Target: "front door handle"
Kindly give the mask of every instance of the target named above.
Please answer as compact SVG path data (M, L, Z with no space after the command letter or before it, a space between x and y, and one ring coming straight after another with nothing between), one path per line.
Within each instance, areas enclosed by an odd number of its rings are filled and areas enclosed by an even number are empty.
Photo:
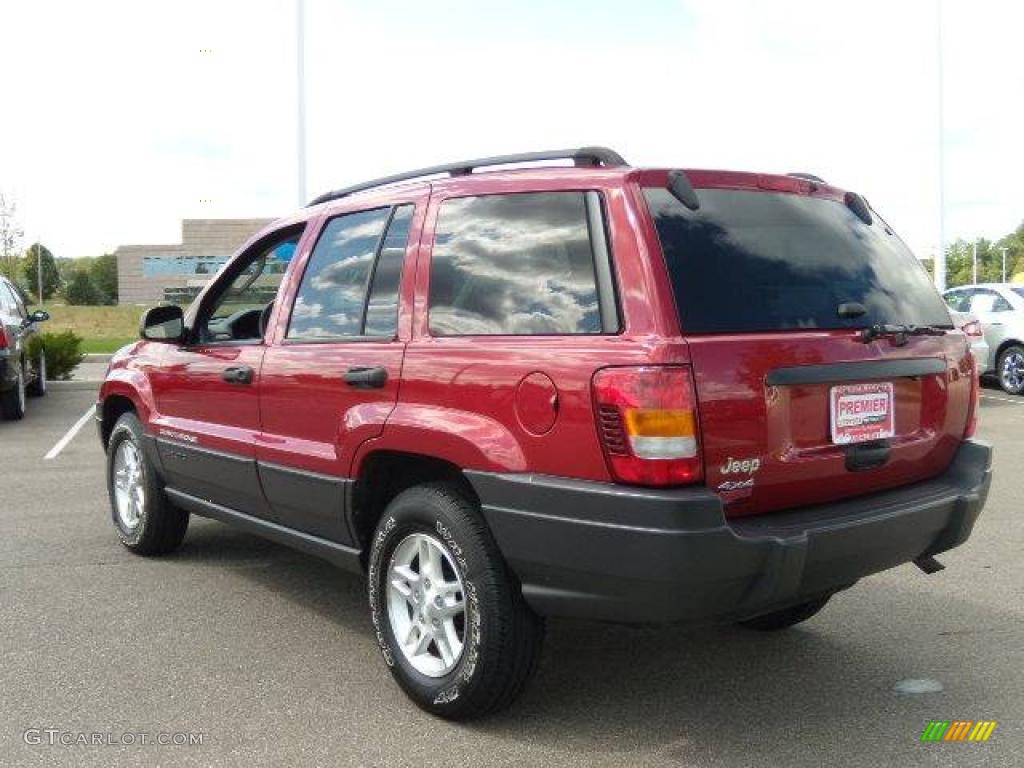
M350 369L344 374L344 379L347 384L355 388L364 389L383 388L387 381L388 376L386 367L355 367Z
M240 366L236 367L229 367L222 372L222 379L228 383L243 384L250 384L253 379L253 368L246 366Z

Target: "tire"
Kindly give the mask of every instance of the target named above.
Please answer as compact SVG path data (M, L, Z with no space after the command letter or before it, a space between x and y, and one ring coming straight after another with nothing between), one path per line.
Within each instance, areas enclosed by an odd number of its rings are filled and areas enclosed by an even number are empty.
M769 613L739 622L740 625L750 629L761 631L775 631L785 629L807 620L820 612L832 596L826 595L821 597L777 611Z
M26 394L25 371L24 364L18 366L16 385L10 389L0 394L0 410L6 420L22 420L26 411Z
M27 394L32 397L40 397L45 396L47 389L47 375L45 354L41 351L35 367L36 378L27 387Z
M527 607L516 578L510 573L476 505L455 485L438 483L414 487L399 494L387 507L374 533L369 560L368 587L371 616L380 650L397 683L418 706L435 715L452 720L470 720L507 708L520 694L539 661L544 629L543 620ZM421 647L418 655L410 654L396 638L396 630ZM461 594L462 613L447 624L442 611L455 611ZM424 570L419 553L427 546L434 564ZM447 659L436 639L424 640L428 636L442 639L448 650ZM441 572L442 587L428 579ZM398 581L410 596L406 598L393 583ZM400 577L403 572L417 578ZM426 633L412 626L426 627Z
M996 372L1000 386L1007 394L1018 395L1024 393L1024 346L1013 344L1002 351L999 355L997 362Z
M165 496L157 473L144 449L142 426L134 413L124 413L112 430L107 449L107 480L113 524L121 543L130 550L139 555L160 555L173 551L180 545L188 526L189 514L173 506Z

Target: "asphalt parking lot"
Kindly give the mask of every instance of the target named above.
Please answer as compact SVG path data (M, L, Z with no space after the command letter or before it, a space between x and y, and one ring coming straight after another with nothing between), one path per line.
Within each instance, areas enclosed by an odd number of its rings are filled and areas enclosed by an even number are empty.
M0 765L406 765L585 766L1022 765L1024 697L1024 521L1019 484L1024 466L1024 400L985 390L979 435L996 444L995 479L987 507L969 544L940 558L948 570L927 577L910 565L866 580L836 598L820 615L788 633L762 634L736 629L629 628L582 622L551 621L540 671L515 708L482 724L452 725L422 714L393 684L372 638L362 581L316 559L196 517L179 554L147 561L121 548L110 526L100 449L91 422L53 459L43 459L95 398L89 390L54 389L43 401L31 401L23 423L0 423L0 614L3 662L0 671ZM72 745L26 744L25 730L49 728L72 734L203 734L200 745ZM918 739L929 720L998 720L988 743L922 743ZM913 695L897 694L893 687L909 678L938 681L941 691Z

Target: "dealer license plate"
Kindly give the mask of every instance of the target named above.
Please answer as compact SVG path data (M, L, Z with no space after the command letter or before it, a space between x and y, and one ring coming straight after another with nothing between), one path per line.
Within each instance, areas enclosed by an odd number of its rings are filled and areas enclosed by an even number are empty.
M894 404L893 383L887 382L838 385L830 389L830 412L831 436L833 443L843 445L892 437L895 433L894 422Z

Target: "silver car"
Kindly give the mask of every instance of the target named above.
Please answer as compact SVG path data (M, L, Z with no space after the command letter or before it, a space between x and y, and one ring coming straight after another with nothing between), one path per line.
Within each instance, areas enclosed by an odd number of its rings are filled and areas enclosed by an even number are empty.
M984 373L989 372L996 375L1002 388L1009 394L1024 394L1024 285L996 283L963 286L947 290L944 297L951 310L957 313L968 313L979 320L989 350L986 364L979 369Z

